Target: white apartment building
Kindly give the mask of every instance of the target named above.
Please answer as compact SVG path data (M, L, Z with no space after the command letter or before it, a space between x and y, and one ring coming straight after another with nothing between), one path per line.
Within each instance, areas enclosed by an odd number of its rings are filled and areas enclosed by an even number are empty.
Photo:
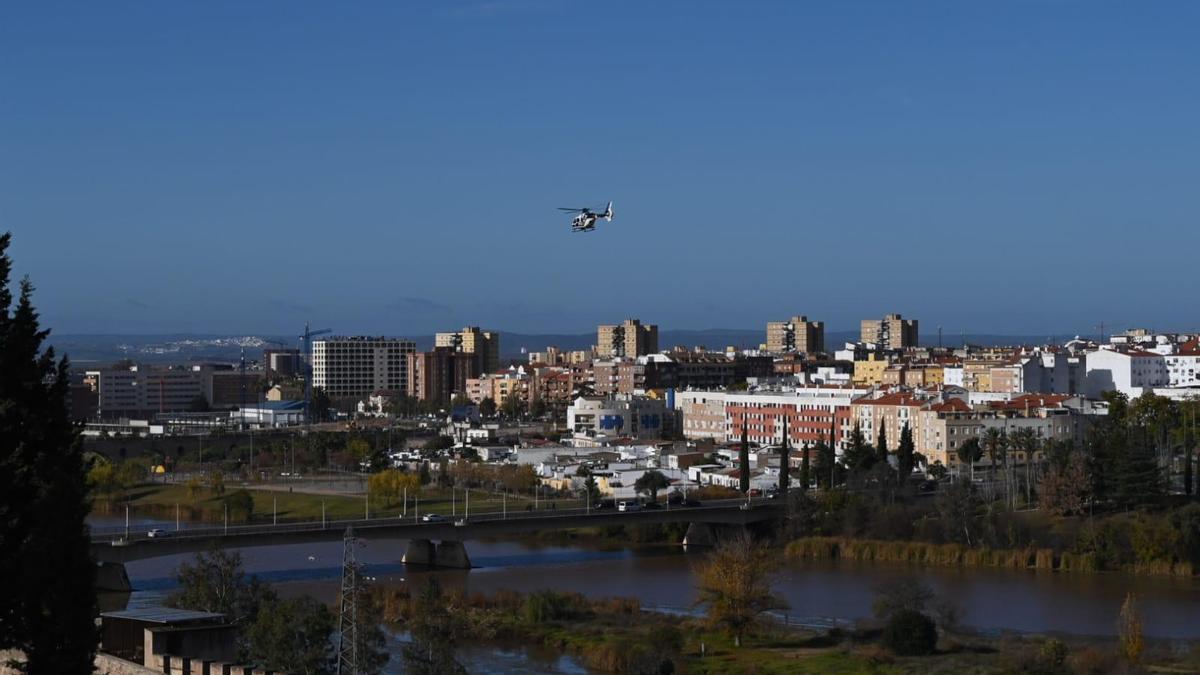
M405 392L409 376L406 356L416 352L414 341L398 338L356 336L352 337L338 337L314 341L312 345L312 362L313 386L322 388L332 398L363 397L380 390Z
M1192 339L1180 345L1173 353L1163 356L1168 372L1169 387L1176 388L1189 387L1193 388L1200 387L1200 339Z
M568 426L577 440L599 440L626 437L641 440L651 440L660 438L665 434L669 435L674 429L674 410L667 410L664 400L618 394L612 397L578 397L567 410Z
M85 371L84 381L98 393L98 414L101 419L111 419L117 417L149 416L158 413L186 411L201 396L211 401L211 387L213 368L204 365L165 367L151 367L143 365L133 365L126 367L115 367Z
M1099 398L1105 391L1118 391L1132 399L1156 388L1167 387L1170 381L1166 358L1160 354L1134 349L1123 351L1105 348L1088 353L1086 360L1085 393L1088 397Z

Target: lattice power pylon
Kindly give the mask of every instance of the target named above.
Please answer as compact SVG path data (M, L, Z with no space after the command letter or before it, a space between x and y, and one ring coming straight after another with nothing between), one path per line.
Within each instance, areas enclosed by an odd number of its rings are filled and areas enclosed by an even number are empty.
M358 603L359 569L356 560L357 541L352 528L348 527L344 536L344 546L338 634L338 657L336 671L338 675L358 675Z

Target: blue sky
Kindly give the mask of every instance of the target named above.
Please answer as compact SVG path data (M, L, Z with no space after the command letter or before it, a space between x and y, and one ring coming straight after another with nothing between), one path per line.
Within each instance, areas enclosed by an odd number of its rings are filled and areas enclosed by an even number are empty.
M45 321L59 332L294 332L307 320L345 332L419 334L469 323L522 332L581 332L630 315L673 328L751 327L802 312L836 329L894 310L920 319L925 330L1048 334L1093 331L1096 323L1197 329L1198 159L1200 155L1200 4L1187 2L584 2L541 0L437 2L152 2L6 3L0 7L0 228L12 230L18 272L32 275ZM555 208L613 199L618 217L594 233L573 236Z

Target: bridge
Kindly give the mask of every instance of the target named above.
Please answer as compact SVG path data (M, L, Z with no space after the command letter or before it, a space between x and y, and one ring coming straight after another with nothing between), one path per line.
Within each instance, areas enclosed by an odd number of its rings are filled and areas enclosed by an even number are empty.
M783 506L776 500L760 498L716 500L693 506L678 506L622 512L614 508L595 509L583 508L504 513L490 512L467 516L442 516L428 523L415 512L409 517L341 520L260 525L187 528L151 538L148 533L110 529L93 529L91 551L100 566L98 584L100 590L127 591L130 587L123 563L132 561L219 548L244 548L341 540L348 526L361 536L409 540L403 563L466 569L472 567L463 542L531 531L630 525L685 523L689 525L684 544L712 545L717 530L772 520L782 516Z

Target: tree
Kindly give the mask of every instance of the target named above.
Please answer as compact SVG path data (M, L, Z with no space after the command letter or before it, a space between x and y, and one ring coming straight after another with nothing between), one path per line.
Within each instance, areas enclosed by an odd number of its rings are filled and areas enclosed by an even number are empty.
M503 400L503 412L504 416L510 419L518 419L525 411L525 402L523 398L515 392L513 392Z
M807 443L803 448L800 472L800 482L802 491L808 491L811 479L810 474L810 447Z
M971 481L973 482L975 464L981 459L983 454L981 445L976 437L971 437L960 444L956 454L960 462L968 465L969 467Z
M651 502L657 502L657 491L668 488L670 483L664 474L657 470L652 469L643 473L635 482L634 488L637 493L649 495Z
M461 393L455 395L450 401L451 408L461 407L465 407L474 405L473 401L468 397ZM482 403L480 406L481 410L481 414L483 414L482 409ZM494 406L494 401L492 401L492 405ZM494 414L494 410L493 408L492 414Z
M50 331L41 329L38 314L32 303L33 285L22 279L15 308L10 283L12 263L7 253L12 234L0 235L0 524L0 578L6 583L0 595L0 649L17 649L24 654L27 673L91 672L97 643L95 579L96 572L85 522L90 507L82 445L68 415L68 360L58 360L52 347L42 348Z
M876 448L876 460L886 465L888 461L889 451L888 442L886 432L886 427L882 420L880 422Z
M487 418L490 418L495 416L497 412L497 403L490 397L486 397L480 402L479 407L480 415Z
M323 387L313 387L311 394L311 405L309 410L309 414L312 420L318 423L328 422L331 418L330 411L333 403Z
M739 483L740 491L744 494L748 494L750 487L750 469L749 454L748 431L745 415L743 413L742 424L741 442L739 450Z
M548 405L543 398L540 397L533 400L529 408L529 413L532 418L537 419L543 418L549 410Z
M827 443L822 432L815 447L815 465L816 481L819 486L828 489L832 489L836 483L837 466L835 449L831 443Z
M412 615L406 624L413 640L404 647L402 654L406 672L416 675L437 675L466 673L465 668L455 660L456 646L464 631L464 627L457 615L449 610L436 577L430 576L414 600Z
M423 446L423 450L430 451L437 451L449 449L454 446L454 440L452 437L444 435L431 437Z
M213 470L207 474L206 479L207 486L210 492L214 495L220 495L224 493L225 489L224 473L219 470Z
M247 577L244 572L240 553L215 549L197 554L194 563L181 563L175 575L180 588L166 598L165 605L172 607L224 614L229 622L243 627L254 621L262 604L276 600L275 592L254 576Z
M201 413L210 411L210 405L206 397L201 394L199 394L193 398L189 404L189 411Z
M935 480L939 481L947 475L948 471L939 459L928 468L928 474Z
M875 452L866 442L864 436L858 423L856 422L850 435L844 455L844 461L847 469L853 474L865 473L874 465L876 458Z
M900 440L896 452L898 470L898 474L902 487L906 482L911 475L915 464L915 445L909 425L905 423L902 428Z
M1190 496L1193 494L1193 453L1190 446L1185 446L1184 452L1183 486L1185 495Z
M250 492L244 489L237 489L224 498L227 506L230 518L236 520L240 518L243 522L249 523L252 520L254 511L254 502L253 497Z
M779 451L780 457L780 472L778 486L779 491L781 495L787 495L790 487L790 446L788 434L788 423L786 415L783 420L783 440Z
M1089 469L1086 457L1079 451L1073 451L1063 460L1053 462L1039 484L1038 493L1041 507L1056 515L1083 514L1086 508L1092 483L1089 474Z
M941 522L944 537L948 541L973 546L975 538L973 534L975 525L974 520L975 511L978 505L978 500L974 493L973 484L958 482L940 491L935 504L935 508Z
M755 543L745 534L719 544L698 570L698 605L706 606L706 623L711 627L731 633L737 646L741 646L742 638L757 626L763 613L786 606L772 591L776 564L776 556L765 546Z
M1118 620L1119 638L1119 643L1122 655L1132 664L1136 664L1140 659L1145 647L1144 642L1141 616L1137 606L1137 599L1135 593L1129 592L1121 607Z
M269 670L310 675L331 673L335 656L330 636L335 626L334 616L325 605L308 595L282 600L274 599L264 603L253 622L249 625L246 635L249 659Z

